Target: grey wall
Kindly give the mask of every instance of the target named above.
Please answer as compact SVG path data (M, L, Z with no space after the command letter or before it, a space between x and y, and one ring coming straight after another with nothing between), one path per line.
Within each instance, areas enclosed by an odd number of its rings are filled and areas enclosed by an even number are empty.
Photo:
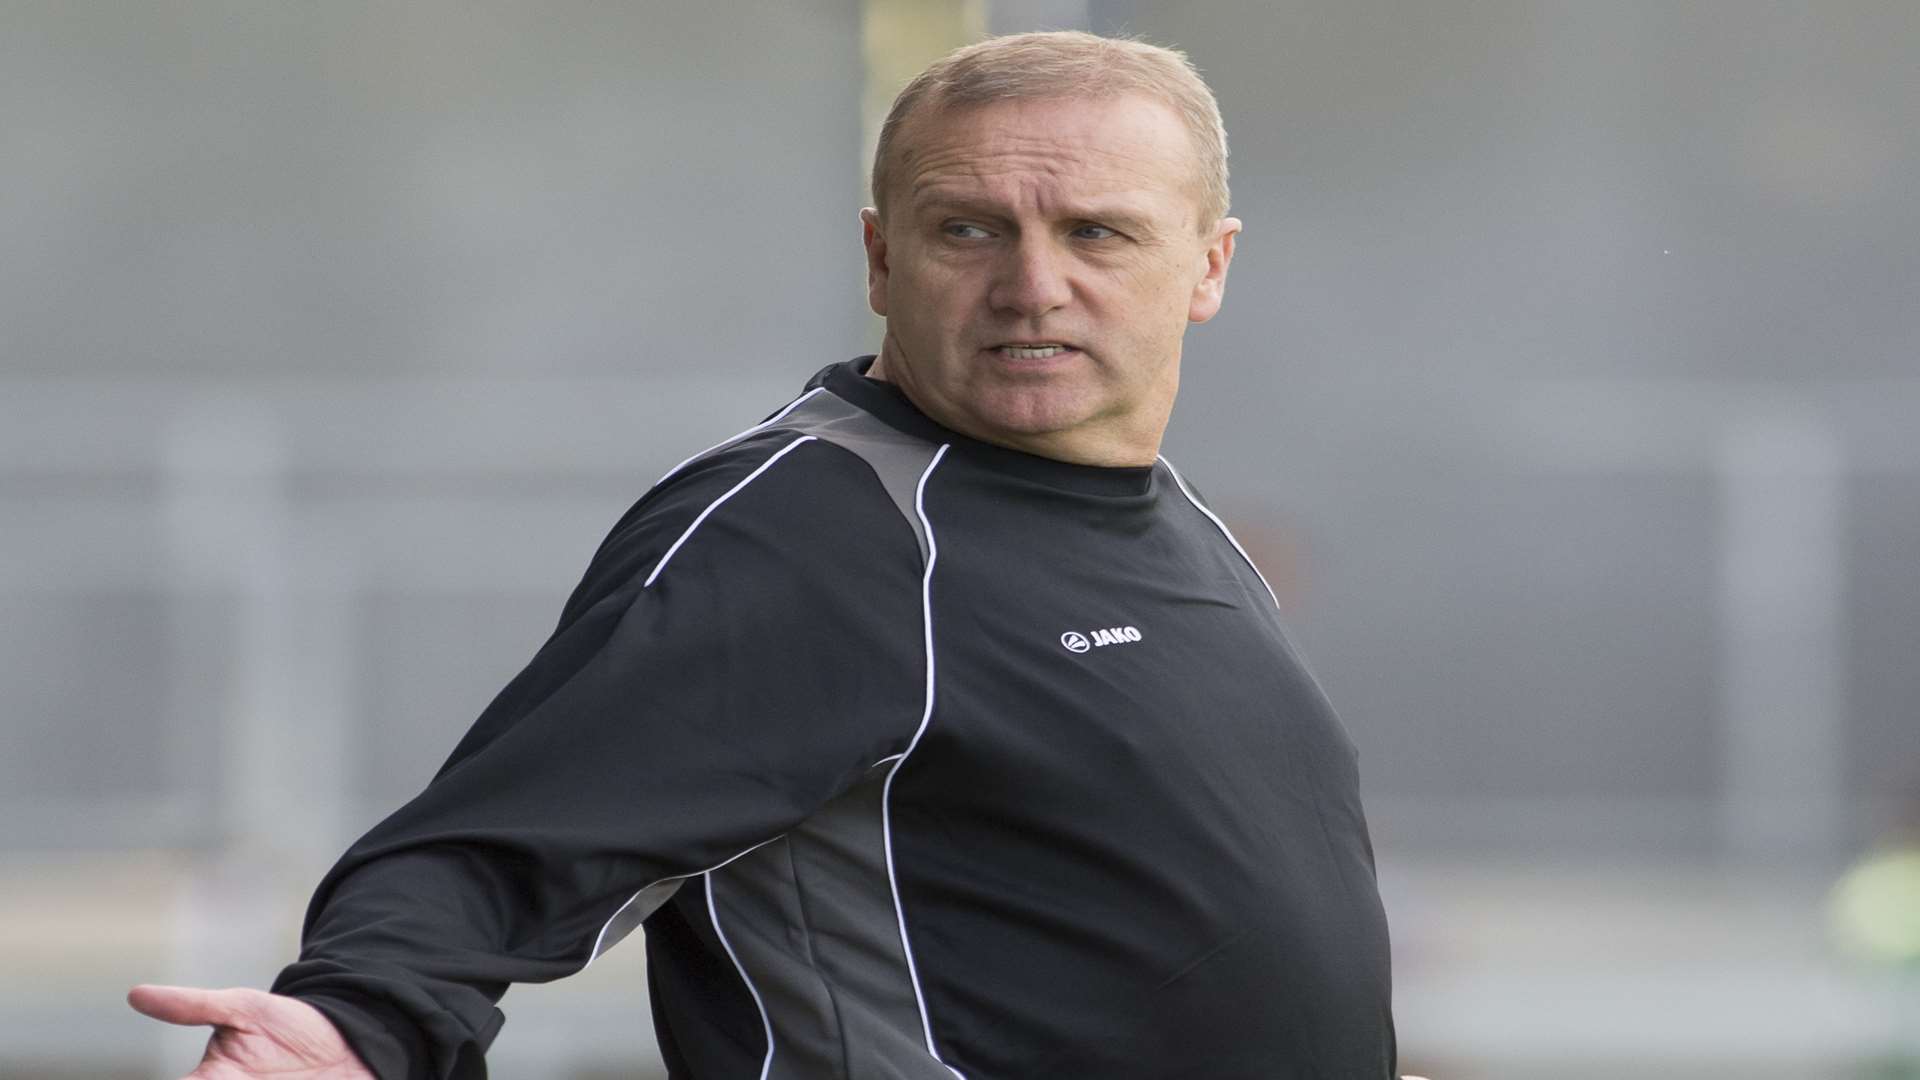
M1198 10L1146 4L1035 5L1024 21L1131 30L1186 46L1216 85L1232 128L1236 211L1247 223L1224 315L1192 334L1186 391L1169 444L1279 568L1303 636L1366 749L1381 811L1461 796L1613 803L1621 839L1690 849L1717 843L1714 802L1724 771L1724 431L1754 398L1837 439L1840 781L1850 798L1892 791L1914 753L1911 664L1920 588L1908 572L1919 483L1901 418L1913 405L1916 206L1910 197L1917 93L1901 57L1918 30L1908 4L1756 9L1750 5L1216 4ZM776 397L819 363L868 347L853 213L859 193L857 8L850 4L581 8L188 4L15 7L4 45L6 290L0 291L0 352L17 407L6 471L11 560L26 583L88 536L100 580L13 598L6 703L26 753L9 759L14 793L196 785L190 762L156 777L165 732L127 721L166 661L165 573L134 574L182 425L174 414L216 390L306 401L285 452L291 507L337 521L345 502L459 492L570 501L560 556L505 595L420 599L389 591L355 607L357 791L393 798L534 642L590 539L648 473ZM1495 843L1471 813L1433 843ZM1845 828L1858 840L1877 812L1854 798ZM456 388L491 378L492 408ZM995 28L1021 29L1022 8L1003 5ZM560 387L535 400L514 379ZM440 402L427 426L412 399Z

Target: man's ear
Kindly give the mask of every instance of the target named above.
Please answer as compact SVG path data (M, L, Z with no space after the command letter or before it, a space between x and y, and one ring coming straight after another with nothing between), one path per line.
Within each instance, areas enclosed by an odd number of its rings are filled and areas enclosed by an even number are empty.
M1201 323L1213 318L1222 304L1227 273L1234 253L1237 236L1243 227L1240 219L1226 217L1219 220L1205 253L1206 271L1196 284L1190 300L1189 316L1190 322Z
M863 224L863 240L867 262L869 305L876 315L883 317L887 315L886 291L888 276L888 249L877 209L870 207L861 210L860 217Z

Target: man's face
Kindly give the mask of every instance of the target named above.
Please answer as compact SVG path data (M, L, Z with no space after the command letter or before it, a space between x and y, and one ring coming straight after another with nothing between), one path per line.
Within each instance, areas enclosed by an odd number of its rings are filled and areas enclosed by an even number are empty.
M901 139L888 189L886 219L864 210L871 307L888 321L876 375L898 384L925 413L965 435L1058 459L1104 465L1151 463L1177 391L1182 336L1188 323L1205 321L1218 310L1239 221L1200 222L1199 186L1190 139L1174 111L1149 97L1013 101L954 111L934 109L912 121Z

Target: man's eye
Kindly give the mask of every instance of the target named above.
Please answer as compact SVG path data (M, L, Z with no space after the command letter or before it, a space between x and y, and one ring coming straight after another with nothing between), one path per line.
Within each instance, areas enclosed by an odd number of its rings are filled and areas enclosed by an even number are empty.
M1086 224L1074 229L1073 236L1083 239L1106 239L1119 235L1116 231L1105 226L1094 224Z
M978 226L964 223L950 223L944 227L944 232L949 236L962 239L976 239L988 237L987 231Z

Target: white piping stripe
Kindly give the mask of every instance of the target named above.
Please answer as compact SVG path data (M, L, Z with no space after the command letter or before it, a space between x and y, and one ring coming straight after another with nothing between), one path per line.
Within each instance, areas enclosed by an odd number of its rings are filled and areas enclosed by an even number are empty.
M767 1043L767 1048L759 1080L767 1080L774 1055L774 1038L769 1018L762 999L751 979L748 975L721 927L714 898L713 875L710 870L704 876L708 911L716 933L729 957L751 994L762 1019Z
M884 785L882 802L883 836L887 870L898 922L901 941L929 1055L960 1080L965 1080L960 1073L941 1059L935 1046L925 1001L910 943L896 874L891 831L890 794L895 777L924 734L930 722L935 700L935 678L930 585L937 556L937 543L924 507L924 493L928 479L952 444L943 444L935 454L920 477L916 488L915 509L926 535L928 551L922 586L923 612L923 634L926 663L925 700L921 722L908 746L889 771Z
M1182 493L1195 508L1199 510L1214 524L1247 564L1254 572L1268 592L1276 607L1279 607L1277 596L1257 566L1227 527L1224 522L1194 496L1170 461L1162 456L1157 459L1166 466Z
M707 506L667 550L643 584L643 589L651 586L674 555L693 532L718 507L758 477L781 458L803 443L816 440L814 435L803 435L783 447L731 488Z
M768 419L687 458L671 469L656 482L655 486L666 481L697 459L778 423L801 404L815 395L824 391L825 387L816 387L797 398Z
M650 889L668 882L709 874L754 851L787 835L783 833L753 845L704 870L664 877L645 885L628 898L604 924L597 935L589 958L579 971L584 972L602 952L602 945L607 932L622 913Z

